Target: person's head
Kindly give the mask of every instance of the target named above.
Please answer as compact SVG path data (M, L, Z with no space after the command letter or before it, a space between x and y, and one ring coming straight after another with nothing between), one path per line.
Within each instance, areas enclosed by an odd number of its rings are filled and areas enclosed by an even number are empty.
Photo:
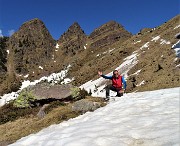
M114 70L113 72L113 76L116 77L120 76L119 75L119 74L118 70Z

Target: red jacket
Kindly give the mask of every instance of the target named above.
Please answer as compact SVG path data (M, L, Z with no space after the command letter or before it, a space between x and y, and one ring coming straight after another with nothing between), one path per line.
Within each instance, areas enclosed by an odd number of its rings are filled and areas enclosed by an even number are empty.
M119 75L116 79L116 77L112 77L112 85L116 88L122 88L122 76Z
M121 90L122 86L122 82L125 90L126 88L126 82L124 78L124 77L119 75L118 78L116 78L113 76L109 76L101 75L103 78L112 80L112 85L116 88L120 88Z

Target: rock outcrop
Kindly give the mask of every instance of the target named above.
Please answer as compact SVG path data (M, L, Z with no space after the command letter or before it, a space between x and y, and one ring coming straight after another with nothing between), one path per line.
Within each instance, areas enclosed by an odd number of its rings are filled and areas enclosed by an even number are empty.
M85 43L86 45L86 35L77 22L73 23L65 33L59 38L58 42L60 49L62 49L65 55L74 55L78 52L83 50L84 48Z
M6 49L7 49L7 45L8 37L0 37L0 85L3 81L3 79L4 81L6 76L7 70L6 64L7 62L7 55L8 53Z
M123 41L131 37L133 35L127 31L123 28L123 26L118 23L114 21L111 21L107 23L94 30L90 35L89 37L92 43L91 44L91 48L99 48L110 45L118 41Z
M14 71L19 74L25 74L29 73L30 70L37 69L39 65L40 66L42 65L50 59L52 52L53 47L55 46L55 42L46 27L42 21L36 18L27 22L26 22L21 26L19 30L12 35L9 40L9 51L10 49L9 60L10 58L9 64L10 66L14 66Z

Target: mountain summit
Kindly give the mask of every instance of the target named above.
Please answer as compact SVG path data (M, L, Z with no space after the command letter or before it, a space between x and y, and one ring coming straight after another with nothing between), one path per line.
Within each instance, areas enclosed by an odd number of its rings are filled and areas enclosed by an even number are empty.
M108 22L103 25L102 25L94 30L90 35L89 38L90 38L92 42L91 46L92 48L95 47L104 47L108 45L110 45L118 41L121 41L122 42L127 39L131 37L132 35L132 34L128 32L128 31L124 29L122 25L114 21L110 21Z
M18 73L27 74L31 69L36 68L37 65L42 65L42 63L44 63L46 59L50 58L53 46L54 46L54 40L50 34L46 27L42 21L36 18L36 19L31 20L23 24L17 32L11 37L10 38L9 43L10 55L9 59L11 56L13 59L15 71Z
M87 82L88 80L97 78L97 70L101 70L106 74L117 68L121 63L123 67L120 70L121 74L128 65L122 63L128 58L133 58L127 74L126 72L128 86L127 91L141 91L175 87L179 85L179 59L176 55L172 47L178 40L174 37L178 33L179 23L179 15L169 21L153 29L143 29L138 33L134 35L124 29L122 25L114 21L110 21L97 28L87 37L80 25L76 22L71 25L65 33L60 36L59 40L55 41L52 37L42 21L36 18L24 23L17 32L12 35L4 44L4 48L0 50L0 54L4 59L0 61L0 67L3 72L0 76L0 94L1 94L18 90L17 84L24 80L36 80L41 77L49 75L55 72L59 72L70 64L71 68L68 73L68 77L73 78L73 84L79 86ZM14 90L10 85L14 85Z
M63 35L59 38L58 43L59 44L61 49L63 50L64 54L67 54L74 55L79 51L84 49L83 46L85 45L86 39L86 35L77 22L74 22Z

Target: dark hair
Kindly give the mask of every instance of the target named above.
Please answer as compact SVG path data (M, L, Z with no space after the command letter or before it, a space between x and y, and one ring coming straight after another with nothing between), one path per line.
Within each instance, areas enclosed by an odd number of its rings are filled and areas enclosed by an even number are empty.
M113 73L114 74L116 72L118 72L118 70L114 70Z

